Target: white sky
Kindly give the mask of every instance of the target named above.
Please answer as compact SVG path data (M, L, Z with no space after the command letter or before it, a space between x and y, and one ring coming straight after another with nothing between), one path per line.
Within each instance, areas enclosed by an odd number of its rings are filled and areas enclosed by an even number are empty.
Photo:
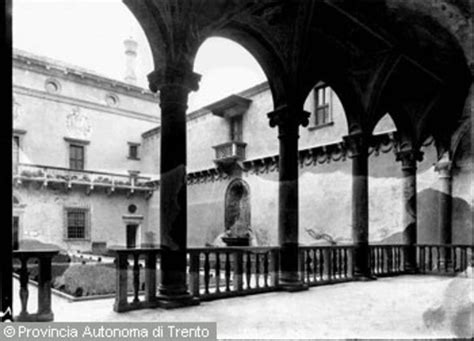
M86 68L108 77L123 80L125 62L123 41L127 36L134 35L139 44L137 75L138 85L147 88L146 75L153 70L151 52L141 27L126 6L119 0L13 0L13 47L66 62ZM198 53L194 70L202 75L199 92L191 95L189 105L192 110L266 80L265 75L256 61L246 50L232 41L220 38L211 38L204 43Z

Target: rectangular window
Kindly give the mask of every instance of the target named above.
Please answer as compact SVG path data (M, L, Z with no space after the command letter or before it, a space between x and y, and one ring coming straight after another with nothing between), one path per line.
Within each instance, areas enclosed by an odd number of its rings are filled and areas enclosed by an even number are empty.
M19 157L20 145L20 137L18 136L13 136L12 147L12 163L13 173L16 174L18 170Z
M88 221L87 223L88 215L88 211L85 209L79 209L73 208L75 209L66 209L66 225L67 223L66 232L66 239L86 239L87 235Z
M326 86L315 88L315 113L314 126L319 126L327 124L333 121L332 120L330 110L330 88Z
M129 142L128 145L128 158L130 159L139 160L139 148L140 144L136 143Z
M242 116L236 116L230 118L230 140L233 141L237 141L241 142L242 140Z
M69 146L69 168L75 170L84 170L84 146L81 145L71 144Z

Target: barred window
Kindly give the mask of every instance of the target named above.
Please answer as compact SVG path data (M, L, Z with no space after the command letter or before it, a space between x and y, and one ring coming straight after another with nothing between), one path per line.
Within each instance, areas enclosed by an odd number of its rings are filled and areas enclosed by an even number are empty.
M88 219L88 211L85 209L79 209L73 208L75 209L66 209L66 218L67 222L66 233L66 239L87 239Z
M70 168L74 170L83 170L84 168L84 146L80 145L70 144L69 149L69 158Z

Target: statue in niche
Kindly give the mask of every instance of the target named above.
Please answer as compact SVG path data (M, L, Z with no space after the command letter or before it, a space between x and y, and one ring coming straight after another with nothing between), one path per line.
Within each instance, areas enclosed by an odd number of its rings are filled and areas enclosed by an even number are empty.
M79 107L74 107L71 113L67 116L66 121L66 127L68 136L73 138L82 139L86 140L90 138L90 133L91 135L92 129L88 117L82 113Z

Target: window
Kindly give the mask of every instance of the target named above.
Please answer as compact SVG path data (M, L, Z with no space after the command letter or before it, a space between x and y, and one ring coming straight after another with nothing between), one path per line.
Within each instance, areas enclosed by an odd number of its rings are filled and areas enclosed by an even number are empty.
M233 141L242 141L242 116L235 116L230 118L230 140Z
M140 144L136 143L129 142L128 145L128 158L131 159L135 160L139 160L139 148Z
M14 174L16 174L18 170L19 158L20 142L20 138L18 135L14 135L16 136L13 136L12 147L12 169Z
M330 89L328 86L324 86L315 88L315 106L314 125L315 127L320 126L326 125L332 122L332 119L330 109L330 102L331 98Z
M88 210L79 208L66 208L66 239L70 239L81 240L88 239Z
M69 146L69 168L75 170L84 170L84 146L81 145L71 144Z

